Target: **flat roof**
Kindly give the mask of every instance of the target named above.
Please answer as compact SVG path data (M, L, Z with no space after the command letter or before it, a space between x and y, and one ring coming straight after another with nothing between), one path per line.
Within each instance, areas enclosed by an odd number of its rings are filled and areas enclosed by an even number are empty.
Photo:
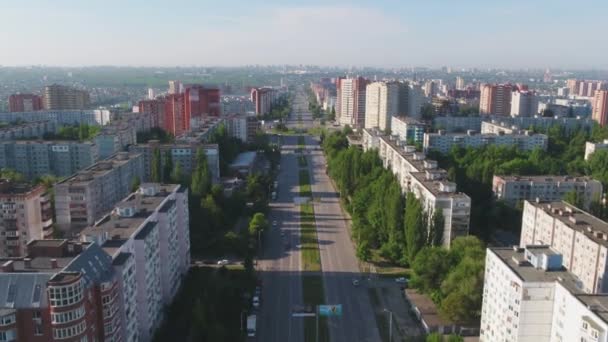
M58 182L57 184L62 184L79 185L87 184L95 178L102 176L127 163L133 159L141 155L140 153L130 152L119 152L106 159L101 160L69 177Z
M247 167L253 164L254 161L257 155L257 152L253 151L247 151L249 152L245 152L238 154L234 161L230 164L230 167Z
M572 229L582 233L592 240L601 245L608 247L608 241L603 238L608 239L608 223L572 205L564 201L538 201L526 201L530 204L543 211L552 217L560 221L565 225ZM601 233L601 237L597 237L597 233Z
M426 172L413 172L409 174L414 178L435 196L459 198L468 198L468 196L462 192L452 191L454 192L441 190L445 186L456 187L456 183L448 181L447 179L440 179L430 180L426 179ZM442 169L431 170L433 171L448 175L446 171Z
M507 175L495 175L493 176L501 179L505 181L518 181L527 182L525 181L534 182L587 182L591 181L600 182L588 176L582 176L574 177L570 176L550 175L523 176Z

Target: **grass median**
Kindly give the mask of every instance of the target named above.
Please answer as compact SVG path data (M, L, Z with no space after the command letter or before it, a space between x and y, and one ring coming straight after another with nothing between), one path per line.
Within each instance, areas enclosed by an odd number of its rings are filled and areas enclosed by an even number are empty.
M304 156L298 156L298 161L299 167L306 167L308 166L306 157Z

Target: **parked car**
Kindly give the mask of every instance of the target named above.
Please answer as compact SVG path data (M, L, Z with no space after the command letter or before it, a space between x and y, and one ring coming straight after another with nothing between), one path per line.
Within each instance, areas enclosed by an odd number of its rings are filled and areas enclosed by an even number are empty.
M260 301L259 296L254 296L253 299L252 303L253 307L257 309L260 305Z
M396 278L395 281L397 283L403 284L407 284L407 279L404 277L398 277L400 278Z
M221 265L221 266L229 264L229 261L226 259L222 259L224 260L219 260L217 263L217 265Z

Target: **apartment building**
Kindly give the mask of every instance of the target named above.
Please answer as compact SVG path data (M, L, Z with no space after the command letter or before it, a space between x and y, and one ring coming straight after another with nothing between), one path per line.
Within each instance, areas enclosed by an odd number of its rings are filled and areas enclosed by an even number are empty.
M11 94L8 99L9 105L9 112L28 112L42 110L43 108L42 99L39 95L31 94Z
M515 117L516 116L522 116L526 117L533 116L538 114L538 107L539 101L537 96L534 92L527 90L514 90L511 95L511 102L510 115Z
M0 128L0 141L23 139L39 139L43 138L45 134L53 134L57 132L57 126L55 122L51 121L33 121L14 125L10 125Z
M51 202L46 190L43 186L35 186L25 183L16 183L6 180L0 180L0 257L16 257L25 256L27 251L26 246L31 240L50 238L53 233L53 222Z
M362 77L358 77L354 78L338 78L337 82L337 96L339 105L336 109L336 120L340 125L344 126L348 125L354 128L361 128L365 127L366 93L366 87L369 82L368 80Z
M372 128L376 127L382 130L386 131L391 129L391 117L395 116L399 114L399 86L397 82L373 82L366 85L365 97L365 117L364 128Z
M576 192L577 196L582 202L584 208L589 208L592 201L599 201L603 192L602 183L589 177L553 176L549 175L533 176L511 176L493 175L492 187L494 194L497 199L505 201L511 204L515 204L523 200L560 201L570 192Z
M253 142L257 134L260 130L260 124L256 117L251 115L239 114L234 114L223 117L227 125L227 129L230 136L238 139L243 142Z
M606 139L601 142L597 143L590 142L586 142L585 147L585 151L584 158L585 160L589 160L590 156L596 151L601 150L608 149L608 139Z
M18 122L49 121L53 121L59 126L84 124L97 126L98 125L104 125L110 122L111 118L111 112L108 110L44 110L38 111L12 113L0 113L0 121L5 122Z
M212 88L197 84L193 84L184 86L185 108L184 108L186 120L189 120L194 118L217 117L221 116L221 97L219 88Z
M125 331L121 329L121 322L117 312L121 311L124 298L118 290L119 280L113 271L112 260L98 245L64 240L34 240L27 244L27 257L1 259L0 286L4 294L0 298L0 335L6 341L138 341L137 337L127 338Z
M513 87L511 84L482 84L481 89L479 110L480 114L485 115L510 116L511 111L511 98Z
M486 255L483 300L481 315L480 342L507 341L554 342L587 341L608 341L607 333L608 329L608 296L590 294L580 287L580 283L576 276L562 267L562 255L548 246L539 245L522 248L488 248Z
M130 193L135 180L139 179L140 181L145 179L144 164L143 156L138 153L120 152L110 157L96 163L59 182L55 186L55 209L58 226L63 230L73 229L77 230L93 223L113 208L115 204Z
M451 243L456 237L468 235L470 218L471 199L465 194L456 191L456 184L448 181L446 171L438 168L436 161L427 159L423 153L417 152L414 146L410 146L391 136L381 135L376 131L363 129L363 146L366 151L372 148L376 148L385 168L391 170L399 182L403 192L412 192L421 202L428 215L432 216L435 211L440 210L444 219L444 226L442 240L444 246L449 247ZM371 142L374 135L377 142Z
M578 278L581 289L588 293L608 293L608 278L606 277L608 261L608 223L585 212L574 206L564 202L524 201L520 246L535 245L548 245L563 256L562 265Z
M165 103L164 98L160 97L146 100L139 101L138 106L139 113L148 113L151 117L153 127L165 127L164 118L165 120Z
M426 128L426 124L420 121L413 118L408 117L396 116L392 116L391 119L391 134L397 136L399 140L406 141L411 141L417 143L422 143L424 135Z
M236 114L255 113L255 107L250 97L241 95L222 95L221 99L222 113L227 114Z
M190 262L188 208L188 193L186 188L179 185L163 185L152 183L143 184L139 190L118 203L113 211L92 225L84 229L81 234L81 241L95 243L112 258L116 265L125 261L126 256L132 256L134 263L134 279L121 279L121 283L126 287L133 287L124 292L135 294L134 306L125 308L120 314L125 319L124 324L138 327L138 338L142 341L148 341L152 339L154 332L163 320L164 305L169 305L179 289L183 277L187 272ZM129 314L135 312L135 316Z
M46 175L54 175L60 177L65 177L74 173L91 165L98 160L97 145L92 142L64 141L20 140L16 141L6 141L0 142L0 168L7 168L12 169L22 174L28 179L32 180L38 177Z
M592 80L587 80L567 79L567 86L570 95L586 97L594 97L595 91L599 90L604 89L606 85L606 81Z
M152 140L145 144L138 144L129 146L129 151L133 153L141 154L143 160L144 174L143 181L151 181L151 175L153 155L155 149L159 149L161 157L161 169L163 169L165 161L165 156L168 152L171 156L172 162L174 166L179 163L183 175L188 176L192 175L196 168L196 156L199 148L203 150L207 158L207 163L212 175L212 180L214 184L218 184L220 179L219 160L219 148L217 144L185 143L162 144L158 141Z
M592 102L592 116L593 120L597 122L601 126L605 126L608 122L608 90L599 90L595 92Z
M80 110L88 108L90 105L89 93L85 91L66 86L56 84L45 86L43 98L44 108L48 110Z
M446 154L454 147L473 148L479 148L490 145L503 146L513 146L519 149L529 151L536 149L546 150L548 145L548 137L543 134L537 134L530 131L520 131L509 134L500 133L498 134L476 134L473 130L466 133L445 133L442 129L436 133L424 133L423 148L425 153L434 150Z
M94 141L98 148L98 153L99 159L104 159L118 152L123 151L130 145L137 143L137 133L135 128L127 122L115 121L117 122L104 126L97 136L95 136Z
M261 116L268 114L278 99L278 91L271 87L260 87L258 88L252 88L250 94L251 100L254 105L256 115Z

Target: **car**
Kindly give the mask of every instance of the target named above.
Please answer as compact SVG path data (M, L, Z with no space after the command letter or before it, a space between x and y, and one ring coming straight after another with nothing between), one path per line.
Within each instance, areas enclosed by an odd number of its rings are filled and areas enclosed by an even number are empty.
M229 264L229 261L226 259L221 260L217 261L217 265L221 265L221 266Z
M276 220L272 222L272 226L277 226L277 221Z
M359 287L359 280L357 279L353 279L352 282L353 286L357 287L358 285Z
M253 299L252 304L254 308L258 308L260 305L260 301L259 296L254 296Z
M404 277L398 277L400 278L396 278L395 281L397 283L405 284L407 283L407 279Z

